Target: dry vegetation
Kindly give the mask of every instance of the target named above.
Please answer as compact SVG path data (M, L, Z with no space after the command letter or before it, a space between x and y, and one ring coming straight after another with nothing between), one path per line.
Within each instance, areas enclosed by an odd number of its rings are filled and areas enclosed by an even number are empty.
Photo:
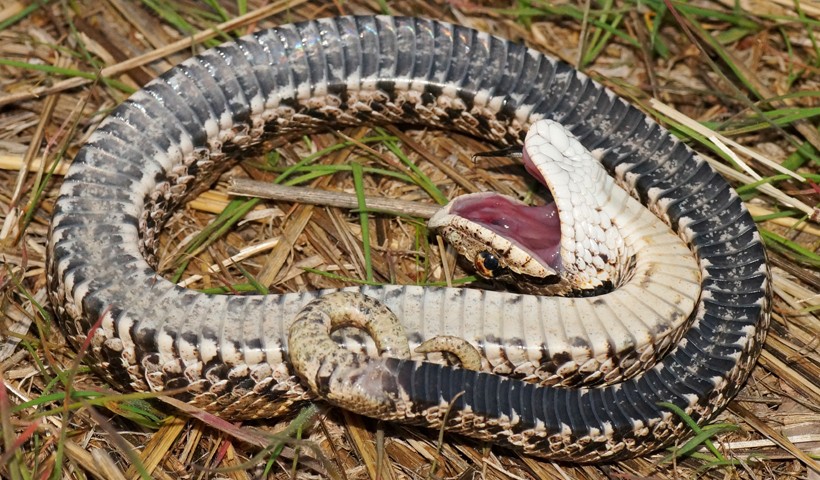
M326 478L651 478L820 478L820 339L817 210L820 95L820 5L815 1L712 1L612 0L565 2L510 0L277 2L132 0L15 2L0 0L0 284L2 295L0 330L0 478ZM777 296L773 324L763 355L747 386L713 427L714 447L691 450L687 457L664 461L665 454L605 466L577 466L544 462L448 435L441 444L436 432L386 425L319 405L293 417L237 426L194 412L178 411L162 401L113 392L76 360L50 316L45 295L44 261L47 226L64 167L104 114L153 77L187 57L230 36L281 23L336 14L384 11L446 19L523 41L574 64L658 118L723 168L757 217L770 249ZM421 222L411 218L351 213L347 210L228 197L222 184L174 216L163 238L162 273L208 291L283 291L343 285L345 279L406 283L445 281L451 272L441 264L442 247L428 238ZM363 128L296 139L276 152L248 160L227 175L269 181L306 157L303 167L287 173L289 183L430 203L474 189L528 191L521 169L511 161L490 160L474 166L469 156L488 147L475 139L444 133ZM247 257L239 266L208 268L236 255ZM354 186L351 162L363 166L362 187ZM373 168L397 172L397 178L372 173ZM408 180L405 161L419 168ZM468 274L456 269L452 281L461 281ZM731 163L736 153L748 168Z

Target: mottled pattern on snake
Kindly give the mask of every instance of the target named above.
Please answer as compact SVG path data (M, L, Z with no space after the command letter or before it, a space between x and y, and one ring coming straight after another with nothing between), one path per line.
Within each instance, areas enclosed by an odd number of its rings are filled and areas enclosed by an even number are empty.
M75 160L64 182L51 227L48 265L50 298L71 341L78 346L99 318L89 353L99 370L118 386L146 391L188 386L187 400L232 418L281 414L308 396L288 365L286 331L296 312L317 293L262 296L209 296L181 289L158 277L152 267L158 231L171 212L192 193L203 189L231 164L236 153L267 138L333 125L398 122L455 129L501 143L519 143L532 121L549 117L568 127L629 192L670 225L691 248L700 268L702 293L680 341L650 369L614 386L575 389L533 385L434 364L392 360L384 378L412 393L413 421L439 418L442 402L471 386L453 405L462 424L473 408L472 435L542 456L579 461L597 461L644 454L676 439L686 428L657 402L673 402L701 422L708 420L738 391L756 360L768 321L770 294L765 253L754 223L735 193L707 164L643 114L575 70L533 50L470 29L434 21L391 17L347 17L278 27L229 43L182 63L133 96L104 120ZM450 334L473 341L497 373L553 376L574 357L568 352L541 347L526 317L544 318L541 297L473 290L390 286L358 290L387 304L401 318L412 347L433 336ZM623 362L653 364L659 352L652 337L643 355L624 356ZM591 349L590 339L574 336L560 341L583 351ZM568 327L579 313L561 311Z

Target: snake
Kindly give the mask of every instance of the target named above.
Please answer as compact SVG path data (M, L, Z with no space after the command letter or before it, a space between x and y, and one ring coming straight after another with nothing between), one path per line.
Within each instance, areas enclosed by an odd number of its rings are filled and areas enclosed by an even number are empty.
M120 390L180 392L181 399L231 420L288 415L298 403L329 395L332 403L378 418L440 428L545 458L578 462L603 462L644 455L687 436L687 423L667 407L673 404L700 424L709 421L728 404L750 374L761 349L770 317L771 287L765 249L753 220L735 191L706 161L644 113L574 68L532 48L484 32L436 20L386 16L346 16L282 25L242 37L191 57L144 86L102 120L73 159L54 206L46 255L49 299L68 341L85 352L95 370ZM335 293L321 291L258 295L210 295L177 286L157 273L159 235L165 222L190 198L208 187L243 155L279 139L353 125L387 123L453 130L518 150L527 171L550 191L544 205L523 205L515 199L484 193L453 201L431 220L480 273L505 279L515 288L501 290L410 285L358 286ZM345 324L358 324L374 334L375 341L348 341L353 351L317 353L318 338L328 337L327 318L340 312ZM451 347L417 348L426 342L450 338L478 356L478 367L458 364L468 358ZM394 316L399 329L380 339L367 319ZM313 370L301 376L292 363L298 357ZM298 317L308 328L290 332Z

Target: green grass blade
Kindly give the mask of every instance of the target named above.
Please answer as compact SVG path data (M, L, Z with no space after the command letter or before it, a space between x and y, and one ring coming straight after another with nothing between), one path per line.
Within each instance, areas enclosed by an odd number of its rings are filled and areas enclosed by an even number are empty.
M785 254L795 261L815 268L820 267L820 255L819 255L797 243L792 241L773 232L761 228L760 231L762 237L768 247Z
M666 457L659 462L661 464L690 453L695 448L702 444L706 446L715 457L722 461L725 459L710 440L713 436L726 431L730 431L738 429L738 427L730 424L715 424L702 427L697 424L684 410L674 404L667 402L660 402L658 405L671 411L684 421L684 422L696 435L681 447L675 449Z
M495 10L500 14L515 17L523 23L531 22L533 18L541 17L545 15L549 15L559 17L568 17L579 21L583 21L585 15L583 10L571 3L558 5L546 0L535 0L524 5L520 5L512 8L502 9ZM596 18L588 18L589 24L604 31L613 36L634 47L639 47L638 41L626 32L620 30L611 26L611 25Z
M23 8L20 12L16 13L0 23L0 32L11 26L24 19L38 9L49 4L51 0L40 0L31 3Z
M397 139L384 141L385 146L409 168L414 182L433 198L433 200L442 205L448 203L448 199L424 173L407 157L399 145ZM386 132L380 128L375 129L380 133L386 136Z
M371 286L382 286L384 283L373 280L366 280L350 277L340 275L308 267L302 267L303 270L307 272L323 276L332 279L347 283L354 284L366 285Z
M232 200L219 215L194 238L185 250L183 257L179 260L179 264L171 280L174 284L179 282L191 259L195 254L213 243L237 223L262 200L258 199L243 199L241 200Z
M97 73L80 71L80 70L58 67L51 65L46 65L36 64L10 59L0 58L0 65L4 65L12 67L43 72L58 75L69 77L78 77L96 81L97 79L107 85L128 94L134 93L135 89L117 80L106 77L100 77Z

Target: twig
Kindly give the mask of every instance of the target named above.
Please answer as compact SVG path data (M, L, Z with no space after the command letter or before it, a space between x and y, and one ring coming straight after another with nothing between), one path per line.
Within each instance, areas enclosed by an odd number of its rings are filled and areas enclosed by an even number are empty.
M282 201L296 201L309 204L354 209L359 208L356 195L343 192L279 185L240 178L230 179L228 190L229 194L264 198ZM377 197L365 196L366 205L369 210L381 211L423 218L429 218L442 207L437 205Z

